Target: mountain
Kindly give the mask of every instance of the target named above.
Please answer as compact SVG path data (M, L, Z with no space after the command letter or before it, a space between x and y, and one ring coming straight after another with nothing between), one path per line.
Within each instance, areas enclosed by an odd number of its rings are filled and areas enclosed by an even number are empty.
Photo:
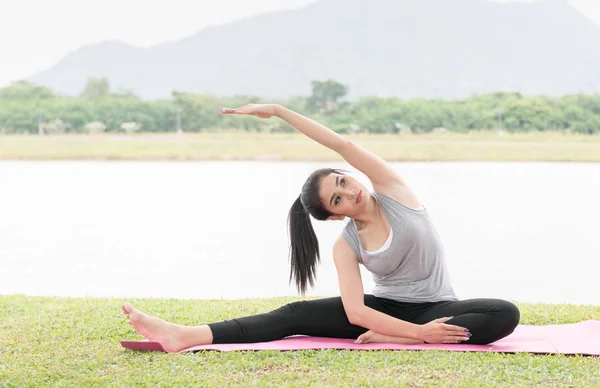
M437 98L459 98L474 94L511 90L529 94L563 95L570 93L600 93L600 27L580 14L564 0L545 0L529 3L502 3L483 0L320 0L301 9L264 14L217 27L206 28L184 39L147 48L140 48L113 41L86 46L70 54L49 70L34 75L30 80L64 94L75 95L81 92L88 77L108 77L113 88L130 89L144 98L168 98L173 90L222 95L248 94L276 98L310 94L310 80L334 79L349 86L351 98L368 95Z

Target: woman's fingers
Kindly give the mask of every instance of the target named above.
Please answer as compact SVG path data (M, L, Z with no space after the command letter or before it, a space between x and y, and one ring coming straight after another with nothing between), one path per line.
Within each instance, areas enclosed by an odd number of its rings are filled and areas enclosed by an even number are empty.
M462 332L450 332L446 335L446 339L452 341L457 341L461 342L470 340L471 334L463 330Z
M471 335L470 331L467 329L459 326L447 324L443 324L444 328L447 332L446 339L445 337L444 343L459 343L467 341L470 339Z
M463 332L461 333L467 332L468 334L469 330L463 327L458 326L454 325L447 324L443 324L444 328L449 331L456 332Z
M246 108L242 107L242 108L235 109L227 108L222 108L220 112L223 114L238 114L242 115L246 114L255 115L255 113Z
M234 109L234 113L243 114L254 114L253 109L255 105L251 104L247 104L240 108Z
M448 337L442 342L445 343L460 343L465 342L469 340L469 337L463 336L451 336L453 337Z

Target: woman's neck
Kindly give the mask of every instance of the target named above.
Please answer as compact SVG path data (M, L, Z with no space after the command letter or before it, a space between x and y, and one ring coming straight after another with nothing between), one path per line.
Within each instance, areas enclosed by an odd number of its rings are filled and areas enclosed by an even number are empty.
M381 222L381 209L379 205L375 199L371 196L369 203L366 207L364 212L360 214L353 218L354 221L358 229L363 229L368 227L371 225Z

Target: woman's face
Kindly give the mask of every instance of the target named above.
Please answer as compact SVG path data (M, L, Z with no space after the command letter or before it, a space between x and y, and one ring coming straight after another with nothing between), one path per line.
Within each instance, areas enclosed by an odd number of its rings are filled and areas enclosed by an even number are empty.
M320 198L322 203L326 210L336 215L333 219L343 219L344 217L352 217L362 212L368 203L369 197L368 189L355 179L347 175L343 175L332 173L322 178L320 189Z

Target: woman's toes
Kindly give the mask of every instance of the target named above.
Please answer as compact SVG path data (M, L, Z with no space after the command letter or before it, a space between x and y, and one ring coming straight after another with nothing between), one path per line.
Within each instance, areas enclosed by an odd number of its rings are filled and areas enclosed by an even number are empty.
M129 302L125 302L121 307L122 311L126 314L132 313L133 307Z

